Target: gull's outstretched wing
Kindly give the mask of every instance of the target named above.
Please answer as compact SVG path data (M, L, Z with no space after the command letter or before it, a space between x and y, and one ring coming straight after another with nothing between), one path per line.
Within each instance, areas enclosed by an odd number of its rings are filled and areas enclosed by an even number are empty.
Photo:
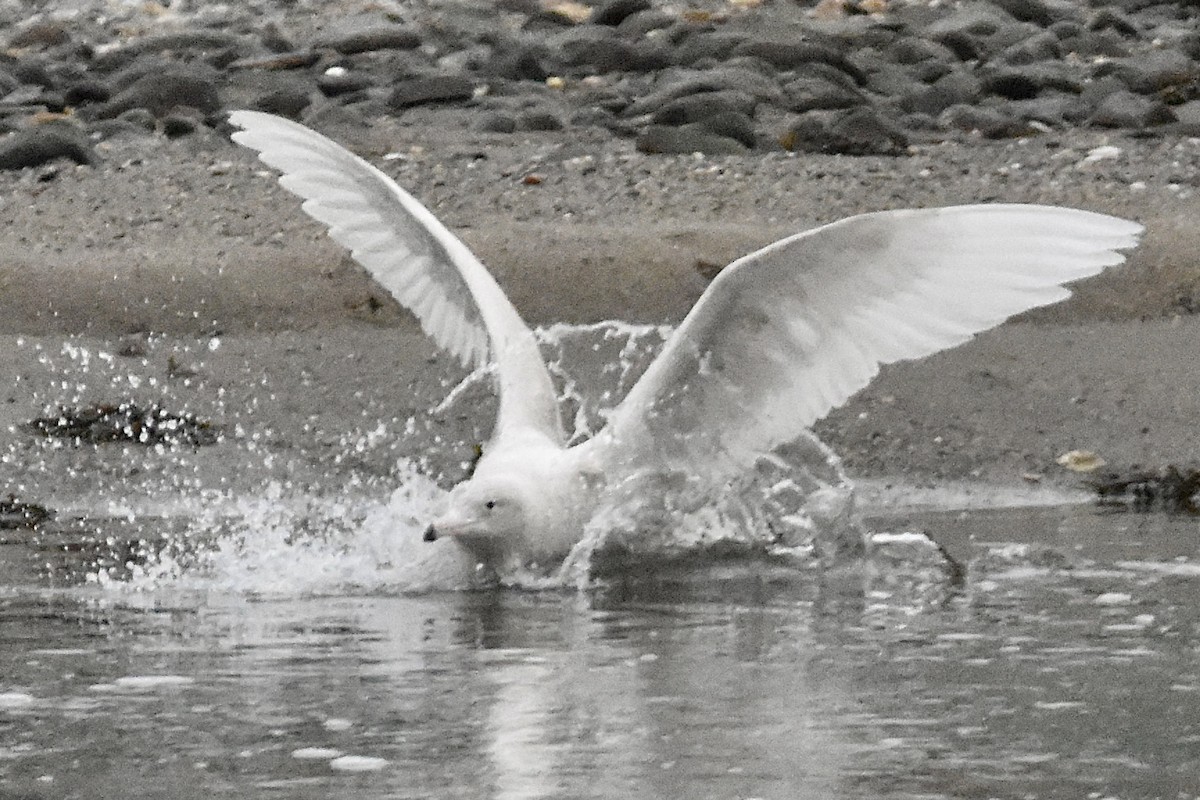
M732 263L716 278L596 438L582 445L581 455L617 473L664 464L684 465L715 478L750 466L759 455L790 440L870 382L882 364L922 357L958 344L1020 312L1066 299L1070 293L1062 284L1092 275L1124 260L1118 250L1135 246L1142 228L1138 224L1090 212L1034 205L980 205L864 214L784 239Z
M348 250L395 299L415 314L425 332L466 366L482 366L493 360L497 363L500 397L499 429L527 425L562 441L561 427L553 386L532 334L483 264L423 206L381 171L329 139L301 125L273 115L245 110L232 113L229 121L242 129L231 138L258 153L263 162L281 172L280 185L304 199L303 211L329 227L329 235Z

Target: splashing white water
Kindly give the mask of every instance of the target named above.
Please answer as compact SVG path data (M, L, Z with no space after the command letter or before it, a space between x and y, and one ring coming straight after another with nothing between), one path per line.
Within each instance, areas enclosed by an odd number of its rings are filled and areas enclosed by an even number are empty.
M183 534L124 576L101 570L94 579L100 584L136 592L167 587L268 597L361 593L401 593L464 589L488 581L537 589L588 583L597 561L607 553L634 554L644 562L716 551L787 549L797 554L861 547L861 533L853 511L851 486L836 456L810 434L762 459L757 469L719 498L688 491L688 475L652 475L631 483L629 492L596 515L585 538L564 563L507 575L483 575L451 541L424 542L421 535L447 494L429 475L453 475L455 466L447 467L446 446L428 427L410 421L396 436L412 437L425 448L415 459L402 459L394 475L396 488L386 500L374 499L359 486L347 486L332 473L319 490L273 481L262 490L228 496L200 511ZM583 326L557 325L537 332L559 392L571 441L586 440L603 426L609 410L622 399L661 346L670 330L662 327L605 323ZM488 417L493 402L486 370L477 370L451 389L430 415ZM382 426L369 434L362 447L372 448L391 435Z

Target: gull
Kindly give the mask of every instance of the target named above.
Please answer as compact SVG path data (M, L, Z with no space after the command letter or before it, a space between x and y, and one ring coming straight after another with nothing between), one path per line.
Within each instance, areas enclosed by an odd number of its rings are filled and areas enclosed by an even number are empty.
M1121 251L1136 246L1143 227L1136 223L1088 211L1042 205L986 204L864 213L790 236L733 261L718 274L596 436L568 447L554 388L534 335L481 261L426 208L377 168L328 138L296 123L264 112L232 112L233 139L280 173L280 185L303 200L302 209L417 318L427 336L469 368L492 367L500 404L494 429L472 474L450 491L446 510L427 527L425 540L452 539L480 564L516 566L560 562L581 539L598 510L631 492L660 490L654 476L685 473L691 486L714 498L772 449L787 444L870 382L884 364L923 357L957 345L1023 311L1061 301L1071 295L1066 285L1124 261Z

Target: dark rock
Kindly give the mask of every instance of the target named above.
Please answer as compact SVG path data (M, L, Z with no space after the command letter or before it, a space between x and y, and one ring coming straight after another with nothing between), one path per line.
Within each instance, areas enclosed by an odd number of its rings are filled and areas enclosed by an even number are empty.
M986 73L981 76L981 88L986 93L1014 100L1022 100L1036 97L1042 87L1036 76L1028 71L1017 68L1003 68Z
M1175 121L1175 116L1163 102L1125 90L1121 90L1105 96L1090 117L1090 123L1101 127L1124 128L1141 128L1168 123Z
M1079 124L1085 120L1091 110L1078 95L1059 92L1049 92L1029 100L1011 101L1006 107L1023 120L1040 122L1047 125L1058 126L1069 124Z
M611 0L595 8L590 20L593 24L611 26L616 26L620 24L633 14L651 9L651 3L647 0Z
M1085 26L1089 30L1094 31L1111 30L1123 36L1138 36L1140 31L1136 23L1123 13L1111 7L1103 7L1096 10L1087 20Z
M1130 49L1124 37L1111 30L1102 31L1085 31L1076 36L1067 38L1062 41L1062 46L1065 51L1073 53L1081 57L1101 57L1116 58L1129 57Z
M511 134L517 130L517 120L513 115L502 112L489 112L476 119L473 125L474 129L481 132Z
M631 39L638 39L653 31L661 30L670 27L675 20L675 16L662 11L651 9L633 14L625 18L617 27L618 33Z
M604 38L586 37L563 42L561 46L561 58L566 65L586 67L596 73L625 72L651 72L663 69L670 64L670 57L665 47L649 42L628 43L615 38Z
M741 92L727 91L705 92L676 99L667 103L652 114L651 119L655 124L680 125L698 121L716 114L736 114L748 117L752 117L758 102L751 96Z
M968 36L977 41L981 37L988 37L997 33L1001 27L1011 20L1011 16L988 3L974 3L964 6L932 22L924 28L923 34L932 40L943 42L946 36Z
M748 34L725 31L702 31L690 34L675 46L673 56L675 63L689 65L708 59L720 62L728 59L735 49L749 39Z
M694 124L717 135L735 140L749 148L754 148L757 142L757 135L752 118L734 111L723 111L711 114L690 124Z
M1015 44L1005 49L999 56L999 60L1014 65L1025 65L1052 59L1059 59L1063 54L1062 45L1058 36L1051 32L1045 31Z
M293 51L297 49L295 42L284 32L276 22L268 21L259 32L259 38L265 48L274 53L284 53Z
M336 71L331 74L327 72L318 77L316 81L317 88L327 97L336 97L363 90L372 86L374 82L370 76L362 72L352 71L340 72Z
M781 139L781 143L787 150L852 155L897 155L904 152L908 145L907 135L895 124L887 120L871 109L861 108L843 112L811 112L802 116Z
M119 122L127 129L134 130L139 130L147 132L154 132L157 125L157 120L154 114L144 108L134 108L120 114L116 119Z
M933 83L905 96L899 98L899 105L904 111L923 113L935 116L954 105L975 103L983 94L982 83L974 74L964 71L956 71L947 74Z
M199 120L192 116L185 113L169 113L161 119L163 133L170 138L176 138L194 133L200 124Z
M199 420L191 414L172 414L155 404L144 408L132 403L122 403L117 405L104 404L76 409L61 409L57 415L32 420L26 427L29 432L47 437L95 444L121 442L151 446L159 444L176 445L207 445L216 443L220 433L211 423Z
M1179 468L1173 464L1160 469L1151 471L1139 469L1105 472L1084 482L1096 492L1099 503L1126 505L1136 511L1163 510L1174 513L1200 514L1200 468Z
M1052 6L1040 0L991 0L992 4L1002 9L1016 19L1026 22L1030 22L1045 27L1058 20L1068 18L1073 11L1060 2Z
M1114 76L1131 90L1141 94L1152 94L1177 86L1189 84L1200 79L1200 66L1179 49L1159 49L1134 57L1106 62L1098 65L1094 73L1096 77Z
M788 42L749 40L735 47L731 54L737 56L751 56L761 59L779 69L791 70L807 64L816 63L826 64L852 77L857 84L862 85L866 80L866 74L854 64L847 60L843 52L834 48L807 42Z
M731 90L746 93L761 101L780 106L785 100L783 93L775 82L758 73L745 69L726 67L702 71L688 71L650 94L635 100L624 112L629 116L651 113L672 100L689 95L724 90Z
M783 86L783 90L787 98L786 109L800 113L815 110L844 109L864 104L867 100L863 93L855 89L834 83L822 77L800 77Z
M50 71L47 63L40 57L34 58L23 58L16 63L12 70L12 75L21 83L47 88L52 88L56 85L54 78Z
M944 44L927 38L912 36L907 36L896 39L886 50L885 54L888 59L896 64L910 65L929 60L947 62L958 60L958 54L951 48Z
M214 113L222 106L214 82L203 77L176 72L146 74L109 101L95 108L95 115L103 119L111 119L131 109L144 108L159 118L179 106L195 108L205 113Z
M946 127L953 128L968 132L975 132L989 139L1014 138L1030 134L1032 130L1028 123L1013 114L993 107L966 105L956 105L946 110L939 118L939 122Z
M980 58L985 49L974 35L960 31L949 31L930 38L931 41L939 43L954 53L960 61L974 61Z
M39 166L59 158L69 159L78 164L91 164L94 159L91 147L84 132L76 126L64 121L52 121L15 132L0 140L0 169L13 170Z
M252 108L292 119L298 120L303 112L311 103L309 93L300 89L279 89L259 96L251 104Z
M544 47L508 42L496 46L490 58L483 62L478 69L482 75L520 81L543 81L552 74L546 67L547 56Z
M63 93L64 102L70 106L76 106L107 101L111 96L110 90L104 83L93 80L85 80L69 86Z
M552 112L541 110L523 112L517 119L518 127L523 130L532 131L555 131L562 130L564 126L561 118Z
M397 84L389 98L388 103L394 110L432 103L457 102L472 99L475 89L475 83L469 78L459 75L432 75L404 80Z
M650 154L687 154L699 152L711 155L722 155L741 154L747 152L746 146L734 139L716 134L696 123L692 123L678 127L654 125L649 126L636 140L637 151Z
M320 39L314 42L314 46L332 49L345 55L384 50L404 50L418 48L422 41L420 35L415 31L407 27L386 25Z

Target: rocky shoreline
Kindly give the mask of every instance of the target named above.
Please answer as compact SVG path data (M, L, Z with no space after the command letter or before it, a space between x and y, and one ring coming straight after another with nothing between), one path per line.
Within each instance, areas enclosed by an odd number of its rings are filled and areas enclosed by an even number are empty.
M613 0L591 4L537 0L443 2L190 4L186 3L8 3L0 12L0 23L9 33L0 67L0 125L19 134L0 145L0 168L34 166L56 156L90 164L95 140L152 130L174 138L223 125L223 112L238 107L258 108L316 124L323 119L366 121L449 107L470 110L469 127L484 133L563 132L586 128L633 141L640 152L729 154L778 151L896 155L912 144L980 137L1004 139L1082 126L1154 135L1200 134L1200 34L1193 5L1129 0L1085 4L1058 0L994 0L959 4L889 0L825 0L817 4L761 0L689 3Z

